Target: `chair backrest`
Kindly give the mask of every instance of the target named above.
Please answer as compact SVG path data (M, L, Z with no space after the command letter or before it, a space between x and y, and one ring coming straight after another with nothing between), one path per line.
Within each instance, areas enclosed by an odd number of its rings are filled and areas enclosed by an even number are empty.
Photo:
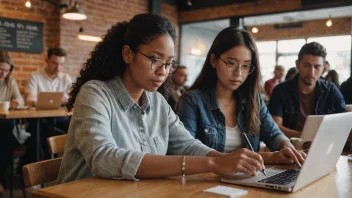
M64 151L65 144L67 139L67 134L63 134L63 135L54 136L47 138L48 145L50 154L54 154L63 153Z
M37 162L28 164L22 167L24 168L22 168L24 179L24 183L26 187L31 187L39 184L43 184L47 182L53 181L57 179L59 172L62 159L62 157L58 158L56 158Z

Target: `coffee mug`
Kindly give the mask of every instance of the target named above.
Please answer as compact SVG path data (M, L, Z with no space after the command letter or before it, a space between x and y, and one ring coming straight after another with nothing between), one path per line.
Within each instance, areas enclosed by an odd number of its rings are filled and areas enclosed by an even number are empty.
M10 101L0 101L0 111L3 112L7 112L9 110L10 106Z
M293 137L289 139L291 140L290 141L294 147L298 150L302 149L301 148L302 143L303 143L301 138Z

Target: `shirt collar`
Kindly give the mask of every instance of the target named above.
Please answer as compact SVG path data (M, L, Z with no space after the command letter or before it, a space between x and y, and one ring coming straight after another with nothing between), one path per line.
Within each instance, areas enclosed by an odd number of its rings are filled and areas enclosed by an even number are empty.
M118 76L113 80L115 81L113 87L114 90L118 100L125 111L129 110L132 106L136 105L140 106L139 105L134 102L119 76ZM143 111L147 109L150 105L150 101L149 103L150 98L145 90L142 94L141 97L141 108Z
M43 75L49 79L54 80L57 78L62 78L63 77L63 73L62 72L58 72L58 75L53 78L49 77L45 70L45 68L43 68L42 71Z

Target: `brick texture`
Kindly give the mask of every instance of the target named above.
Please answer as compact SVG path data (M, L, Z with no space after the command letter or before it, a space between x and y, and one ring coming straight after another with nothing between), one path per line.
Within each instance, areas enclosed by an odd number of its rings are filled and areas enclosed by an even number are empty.
M30 72L34 71L41 67L45 64L45 59L46 55L45 51L52 46L56 46L60 44L59 37L59 29L60 29L58 21L59 21L59 10L55 9L52 5L47 3L43 1L32 1L32 7L28 8L24 6L25 1L21 0L0 0L0 16L7 18L27 20L33 21L40 22L44 23L44 31L43 35L44 51L42 54L27 53L17 52L10 52L10 55L14 61L15 66L15 70L13 73L13 75L22 89L26 81Z
M80 70L82 65L86 60L92 50L93 50L96 43L79 40L77 37L80 27L84 27L84 33L86 34L98 36L103 36L111 26L119 22L128 20L138 13L144 13L149 11L149 5L148 1L142 0L112 0L108 1L98 0L87 0L85 1L79 1L79 7L84 11L88 18L83 21L74 21L61 19L60 24L60 36L61 46L65 48L68 54L64 70L68 72L73 76L78 76Z
M259 41L270 40L303 38L310 37L330 36L341 35L346 35L351 34L351 18L333 18L333 24L331 27L327 27L325 23L326 23L327 19L320 20L316 20L303 22L302 28L279 29L275 29L274 25L268 25L256 26L259 30L259 32L252 35ZM248 30L251 31L252 27L248 27Z
M65 49L68 54L63 71L68 73L74 77L78 76L80 69L91 51L93 50L96 43L86 41L82 41L77 38L80 26L84 28L84 33L92 35L101 36L106 33L109 28L118 22L128 20L138 13L145 13L149 11L149 1L145 0L91 0L79 1L79 7L84 10L88 18L83 21L72 21L61 18L61 14L65 11L54 7L53 5L47 2L39 0L33 0L31 9L24 6L25 0L0 0L0 17L19 19L42 22L44 23L44 52L41 54L35 54L14 52L10 52L11 57L14 59L15 69L12 76L17 79L22 90L30 73L46 65L45 64L46 52L48 48L55 46L59 46ZM166 4L162 4L162 9L161 14L167 16L173 23L178 31L178 13L176 7ZM59 3L67 3L74 1L62 0L55 0Z

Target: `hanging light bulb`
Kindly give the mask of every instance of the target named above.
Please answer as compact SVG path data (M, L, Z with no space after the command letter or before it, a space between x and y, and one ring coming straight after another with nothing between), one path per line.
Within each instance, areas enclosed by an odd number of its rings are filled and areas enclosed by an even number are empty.
M30 0L27 0L25 4L26 7L29 8L31 7L31 3Z
M333 23L332 24L332 19L330 17L326 22L326 26L329 27L331 27Z
M259 31L257 27L253 27L252 29L252 33L258 33L258 31Z
M192 6L192 4L191 0L187 0L187 4L188 6Z
M87 19L87 17L84 12L84 11L79 8L77 1L75 1L73 6L68 9L62 16L63 18L71 20L83 20Z

